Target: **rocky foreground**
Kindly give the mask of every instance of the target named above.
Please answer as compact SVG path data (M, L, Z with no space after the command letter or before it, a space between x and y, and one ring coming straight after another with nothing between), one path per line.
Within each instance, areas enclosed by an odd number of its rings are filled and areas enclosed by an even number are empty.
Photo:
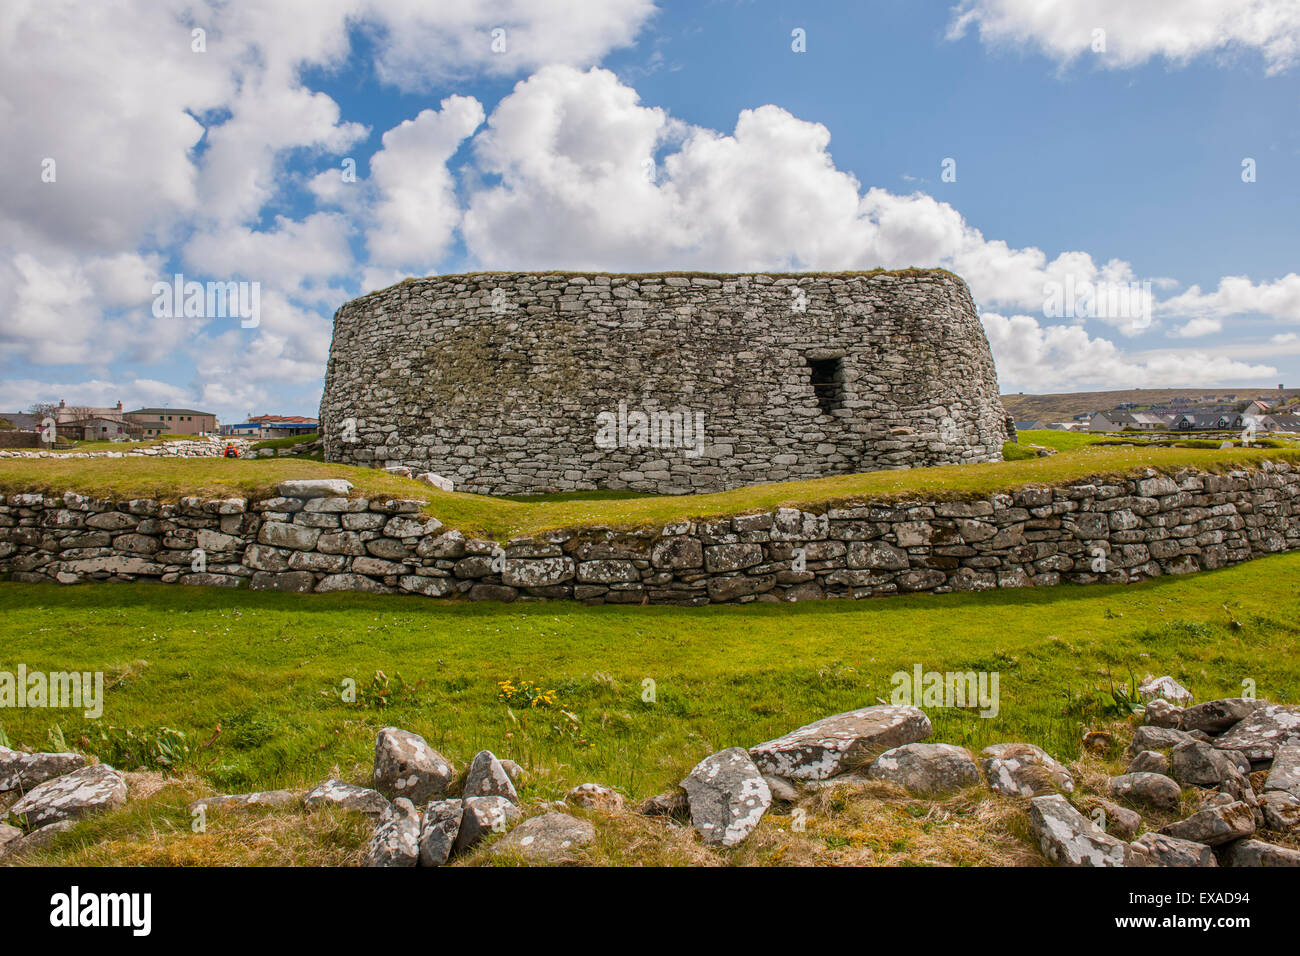
M781 812L812 791L884 782L920 798L936 798L975 787L1024 805L1029 828L1046 862L1070 866L1300 866L1300 708L1245 698L1218 699L1190 706L1191 695L1170 677L1144 684L1145 712L1128 748L1126 771L1086 790L1071 770L1034 744L1013 742L986 747L977 758L961 746L927 741L933 731L927 714L912 705L879 705L836 714L752 747L724 749L700 761L673 791L650 798L634 811L691 826L704 846L727 849L747 840L768 812ZM559 802L525 810L515 789L525 772L515 763L482 750L462 773L417 734L391 727L379 732L369 785L329 779L308 792L285 790L201 798L189 806L194 815L278 806L331 807L369 815L375 823L364 861L369 866L440 866L464 855L492 836L490 857L535 864L580 863L603 815L627 812L623 794L594 782L576 786ZM0 795L19 796L7 811L18 826L0 823L0 856L12 861L72 827L80 817L121 807L128 797L124 774L77 754L26 753L0 748ZM1103 749L1111 742L1105 732L1088 735L1086 746Z

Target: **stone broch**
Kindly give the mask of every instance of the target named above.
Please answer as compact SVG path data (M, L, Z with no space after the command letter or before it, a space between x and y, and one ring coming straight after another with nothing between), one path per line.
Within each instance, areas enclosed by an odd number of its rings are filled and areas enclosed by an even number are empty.
M337 311L320 413L326 460L437 473L465 492L504 494L623 488L656 493L708 492L748 484L911 466L998 460L1012 429L1000 403L992 355L968 290L961 278L939 269L896 272L776 275L492 273L412 279L347 303ZM621 402L632 411L704 414L702 453L629 442L608 449L595 443L598 412L617 414Z

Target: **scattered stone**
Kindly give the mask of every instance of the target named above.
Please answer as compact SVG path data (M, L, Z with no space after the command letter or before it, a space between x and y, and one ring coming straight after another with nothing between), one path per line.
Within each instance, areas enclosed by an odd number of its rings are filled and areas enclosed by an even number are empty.
M936 794L954 791L980 782L979 770L966 748L942 743L913 743L894 748L880 755L867 769L869 779L883 780L900 785L911 792L921 794Z
M595 841L595 830L591 823L565 813L552 811L526 820L490 848L493 856L517 856L531 864L553 865L572 864L579 859L578 849Z
M373 832L366 854L364 865L368 867L415 867L419 859L421 828L419 813L410 800L400 796L392 802L381 817Z
M1259 806L1264 819L1265 828L1284 833L1300 828L1300 799L1285 791L1267 791L1259 799Z
M1116 799L1167 811L1176 809L1181 796L1181 789L1177 782L1162 774L1147 772L1139 772L1126 774L1111 778L1108 784L1109 794Z
M1075 788L1074 779L1067 769L1043 750L1035 745L1023 743L1004 743L986 747L981 753L981 768L991 790L1008 796L1035 796L1058 791L1072 793Z
M37 753L29 754L0 747L0 792L15 790L27 791L41 783L86 766L86 758L80 754L70 753Z
M6 848L13 842L22 838L23 834L23 830L0 822L0 857L6 853Z
M305 499L328 497L348 497L353 485L344 479L319 479L290 480L278 483L277 492L281 497Z
M1221 858L1223 865L1231 867L1300 867L1300 850L1286 848L1255 839L1243 839L1223 847Z
M756 827L771 803L771 793L758 768L743 748L733 747L711 755L700 762L681 783L689 802L692 824L707 845L733 846L743 841Z
M497 796L504 797L514 804L519 802L517 794L509 775L500 761L491 751L483 750L474 757L466 777L463 792L464 797Z
M1217 789L1222 788L1237 794L1250 790L1249 782L1238 768L1237 763L1224 752L1207 743L1195 740L1189 740L1172 748L1170 760L1172 777L1184 785L1192 785Z
M460 829L463 813L463 803L460 798L430 802L426 807L419 838L419 861L422 866L440 866L446 864L454 848Z
M1215 740L1214 745L1222 750L1240 750L1252 762L1273 761L1276 750L1283 747L1300 745L1300 708L1290 707L1274 704L1266 704L1255 709Z
M1126 772L1131 774L1144 772L1155 773L1168 776L1170 769L1170 761L1164 754L1158 751L1145 750L1139 753L1131 760Z
M1182 706L1190 703L1193 698L1193 694L1170 676L1166 675L1148 681L1138 687L1139 698L1144 704L1159 699Z
M1186 709L1181 716L1180 726L1185 730L1199 730L1213 735L1221 733L1248 716L1266 702L1250 698L1225 698L1205 702Z
M1089 797L1087 805L1088 814L1092 821L1109 834L1124 840L1133 840L1142 824L1142 817L1135 811L1100 797ZM1102 820L1098 822L1095 811L1101 809Z
M43 848L49 844L60 834L70 831L75 826L77 821L69 819L49 824L34 830L26 835L8 844L7 848L0 852L0 856L7 856L15 858L31 850Z
M309 808L334 806L345 810L360 812L373 815L381 815L388 809L389 800L376 790L351 784L339 779L332 779L322 783L302 797L304 805Z
M1213 791L1201 790L1197 792L1200 798L1198 806L1201 808L1223 806L1233 803L1235 799L1232 795L1219 791Z
M686 817L690 812L690 804L686 795L681 789L653 796L644 801L638 809L639 813L645 816Z
M784 777L764 773L763 778L767 784L773 800L785 803L796 803L799 798L799 792L793 783Z
M1300 745L1286 745L1276 749L1273 763L1264 784L1264 791L1284 791L1300 799Z
M582 808L615 812L620 812L624 809L625 803L624 796L613 789L594 783L585 783L573 787L566 795L565 800L569 803Z
M220 810L229 810L256 807L271 807L286 806L301 803L304 797L300 791L288 790L277 790L233 795L220 795L198 799L188 804L188 810L192 815L197 809Z
M506 758L499 758L501 764L511 781L516 787L520 786L522 781L526 774L522 767L516 761Z
M1162 833L1147 833L1130 844L1135 853L1145 859L1145 865L1161 867L1218 867L1213 850L1207 845L1175 837Z
M471 848L491 833L502 833L523 815L515 804L505 796L469 796L462 800L463 813L454 849L458 854Z
M96 764L81 768L39 784L10 808L11 815L25 817L28 827L34 828L77 818L121 806L126 803L127 791L125 779L120 772L105 764Z
M1158 751L1170 750L1177 745L1193 738L1187 733L1180 729L1159 727L1150 725L1145 725L1137 727L1127 752L1128 756L1132 757L1145 750Z
M419 481L427 485L438 488L447 492L454 492L454 483L452 480L432 472L426 472L415 475L415 480Z
M1152 726L1175 729L1180 727L1183 712L1180 708L1162 698L1158 698L1149 702L1144 709L1144 715L1146 723Z
M888 749L925 740L933 731L929 719L920 709L907 705L878 705L838 714L801 727L781 737L750 748L750 756L762 772L795 780L817 780L826 779L868 762Z
M443 756L431 748L420 735L393 727L386 727L379 732L375 745L373 778L374 788L390 798L405 797L416 803L422 804L444 793L454 776L454 768Z
M1161 828L1161 833L1204 844L1214 846L1247 836L1255 832L1256 826L1253 810L1241 800L1223 805L1205 808L1187 818Z
M1045 857L1053 863L1068 866L1118 867L1128 865L1132 858L1132 852L1127 843L1099 830L1060 794L1033 797L1029 812L1031 828Z

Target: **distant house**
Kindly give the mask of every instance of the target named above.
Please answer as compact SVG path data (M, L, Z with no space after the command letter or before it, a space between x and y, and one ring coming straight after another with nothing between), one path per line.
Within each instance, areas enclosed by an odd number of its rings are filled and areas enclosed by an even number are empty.
M1294 433L1300 433L1300 414L1286 414L1280 413L1265 416L1259 420L1259 426L1267 430Z
M34 431L38 430L39 422L36 415L24 413L0 413L0 421L6 422L14 429L22 431ZM0 428L5 427L0 423Z
M115 417L98 415L59 423L56 429L60 438L82 441L132 440L138 440L143 436L140 427L134 423Z
M58 407L53 409L52 416L60 429L67 423L94 418L101 418L111 421L123 421L123 405L119 400L114 406L104 407L68 405L65 400L60 400Z
M163 434L207 435L216 433L218 428L217 416L213 413L183 408L143 408L125 413L124 417L141 427L145 438L155 438Z
M1243 415L1252 416L1261 416L1267 413L1272 407L1272 403L1264 400L1256 399L1249 402L1242 410Z
M250 416L246 422L221 426L221 435L257 439L269 439L299 436L316 432L319 427L318 419L301 416L286 416L265 415L261 416Z
M1175 430L1184 431L1241 429L1244 424L1243 415L1234 413L1208 414L1189 414L1178 415L1171 427Z
M1095 413L1089 421L1088 430L1092 432L1106 432L1121 431L1127 428L1137 428L1134 416L1128 412L1116 411Z
M1031 430L1037 430L1049 427L1045 422L1036 420L1027 420L1025 421L1016 421L1015 425L1017 432Z
M1163 430L1169 428L1175 416L1171 414L1156 414L1148 412L1132 413L1135 427L1141 430Z

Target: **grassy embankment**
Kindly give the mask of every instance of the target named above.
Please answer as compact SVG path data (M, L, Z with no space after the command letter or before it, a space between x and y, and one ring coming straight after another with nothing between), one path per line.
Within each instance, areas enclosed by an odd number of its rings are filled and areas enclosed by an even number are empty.
M304 434L273 439L268 439L257 442L251 447L255 450L270 449L282 449L291 448L297 445L313 442L319 438L318 433L313 432Z
M499 538L576 525L632 527L788 506L824 507L828 503L867 499L880 502L915 497L950 499L1005 491L1030 483L1057 483L1130 474L1149 467L1170 471L1186 467L1220 470L1249 466L1267 458L1300 462L1300 451L1293 449L1216 449L1099 447L1078 434L1045 431L1026 433L1021 442L1063 448L1062 453L1049 457L975 465L959 465L836 476L806 481L757 485L720 493L682 496L651 496L610 493L503 498L445 492L377 470L311 461L276 459L9 459L0 461L0 492L72 490L105 498L149 497L173 500L185 495L266 497L273 494L276 483L289 478L342 477L351 481L357 495L426 498L428 511L450 527Z

